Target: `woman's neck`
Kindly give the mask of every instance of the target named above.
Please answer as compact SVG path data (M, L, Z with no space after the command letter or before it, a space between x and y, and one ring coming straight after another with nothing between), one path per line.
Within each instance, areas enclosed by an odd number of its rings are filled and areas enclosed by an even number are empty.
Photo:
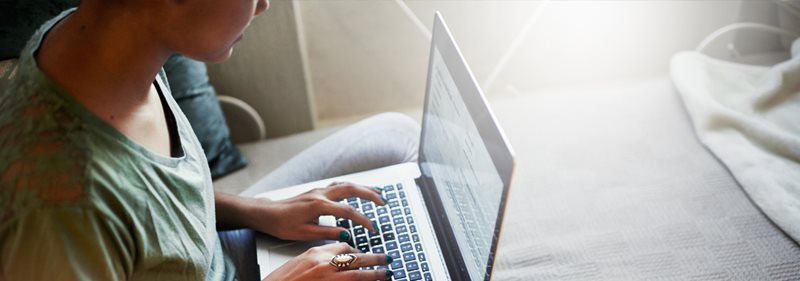
M44 39L37 54L37 61L41 69L80 102L90 109L106 108L113 111L140 105L146 101L156 75L170 54L169 50L152 39L145 24L132 24L143 20L131 18L138 16L123 9L113 12L106 11L100 12L88 7L82 7L53 27Z

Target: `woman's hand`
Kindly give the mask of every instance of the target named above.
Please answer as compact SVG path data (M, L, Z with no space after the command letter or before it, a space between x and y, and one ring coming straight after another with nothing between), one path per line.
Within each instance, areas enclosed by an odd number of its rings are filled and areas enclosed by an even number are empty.
M278 268L265 278L264 281L284 281L327 280L370 281L387 279L393 274L392 271L384 268L376 270L355 270L361 267L368 267L380 265L385 265L391 263L391 257L381 254L364 254L344 243L336 243L312 248ZM332 258L338 254L345 254L352 253L356 258L349 268L341 271L337 268L330 264Z
M348 204L344 204L337 202L343 199L353 197L357 197L372 201L381 206L386 205L381 195L381 190L349 183L334 183L325 188L318 188L289 199L274 201L267 199L258 199L249 212L248 227L266 233L285 240L330 240L349 241L351 236L347 229L339 227L327 227L318 225L318 218L322 215L332 215L338 218L344 218L352 220L356 224L360 224L372 232L377 231L377 226L364 215Z

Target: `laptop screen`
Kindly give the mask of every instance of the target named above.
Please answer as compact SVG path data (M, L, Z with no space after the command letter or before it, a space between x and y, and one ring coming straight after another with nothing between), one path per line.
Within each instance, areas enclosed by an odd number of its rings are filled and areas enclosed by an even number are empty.
M425 156L425 174L432 180L441 202L442 208L451 227L453 236L463 261L463 269L472 280L485 280L493 248L493 240L504 189L504 183L496 167L450 71L438 48L434 45L431 52L430 73L422 141L421 154Z

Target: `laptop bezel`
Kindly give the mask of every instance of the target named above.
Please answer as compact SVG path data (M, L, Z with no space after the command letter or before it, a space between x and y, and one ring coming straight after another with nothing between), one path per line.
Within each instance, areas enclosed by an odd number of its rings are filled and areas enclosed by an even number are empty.
M483 280L487 281L491 278L507 200L513 174L514 164L513 152L502 130L498 127L496 119L457 45L440 13L435 13L428 67L428 73L424 106L418 164L422 175L417 181L430 214L431 221L450 276L452 280L470 280L463 257L453 234L451 225L446 215L439 195L426 164L425 146L426 124L428 117L434 52L438 49L440 55L452 77L488 151L503 183L503 190L494 229L490 253L488 258L486 271Z

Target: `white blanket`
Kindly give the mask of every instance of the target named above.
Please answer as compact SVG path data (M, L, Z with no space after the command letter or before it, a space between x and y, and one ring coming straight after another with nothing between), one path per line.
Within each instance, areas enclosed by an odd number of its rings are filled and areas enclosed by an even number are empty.
M700 139L727 167L750 197L771 220L796 241L800 242L800 41L794 41L791 59L771 67L746 65L717 60L696 52L682 52L673 57L671 63L671 74L674 84L681 95Z

